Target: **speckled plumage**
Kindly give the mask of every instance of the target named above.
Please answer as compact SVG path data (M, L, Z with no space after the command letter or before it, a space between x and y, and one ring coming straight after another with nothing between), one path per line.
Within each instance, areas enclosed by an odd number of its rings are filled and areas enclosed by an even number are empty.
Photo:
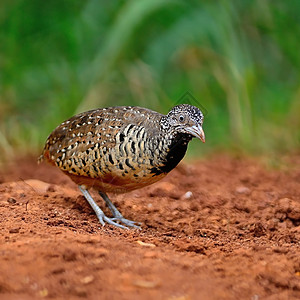
M52 164L58 167L76 183L84 189L94 188L101 193L109 192L122 193L146 186L159 180L175 167L184 156L189 141L196 136L204 141L204 134L202 129L203 115L199 109L190 105L185 104L176 106L166 116L146 108L126 106L115 107L93 110L79 114L62 123L51 133L46 142L41 159L45 159Z

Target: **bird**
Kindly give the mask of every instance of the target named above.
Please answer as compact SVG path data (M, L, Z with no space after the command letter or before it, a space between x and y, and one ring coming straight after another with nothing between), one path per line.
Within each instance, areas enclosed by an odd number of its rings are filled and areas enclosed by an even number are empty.
M124 217L110 200L106 193L124 193L153 184L166 176L183 158L186 152L188 144L195 137L205 143L205 135L202 127L204 118L202 111L195 106L188 104L180 104L171 108L166 115L149 109L136 106L119 106L95 109L78 114L63 122L48 136L39 161L45 161L57 167L77 184L83 195L94 211L99 221L103 226L107 223L122 228L140 228L141 223L129 220ZM89 192L90 188L96 190L103 199L111 212L113 217L106 216Z

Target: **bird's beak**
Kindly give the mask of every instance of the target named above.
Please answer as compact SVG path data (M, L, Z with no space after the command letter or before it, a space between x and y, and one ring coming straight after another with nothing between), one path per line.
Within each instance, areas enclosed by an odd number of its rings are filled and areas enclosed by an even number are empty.
M200 139L204 144L205 142L205 135L203 130L200 124L196 124L198 125L194 125L190 127L185 128L185 131L195 137Z

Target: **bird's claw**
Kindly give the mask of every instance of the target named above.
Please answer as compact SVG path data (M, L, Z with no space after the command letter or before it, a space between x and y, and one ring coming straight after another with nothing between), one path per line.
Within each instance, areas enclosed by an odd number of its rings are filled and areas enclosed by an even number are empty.
M141 229L141 227L135 224L137 224L141 225L141 223L135 222L127 219L123 217L116 217L110 218L106 216L103 214L99 215L98 216L99 222L103 225L101 226L105 226L105 223L124 229L131 229L127 227L137 228L135 229ZM125 226L115 221L118 221L126 225L128 226Z
M137 222L130 220L127 219L122 216L120 217L115 217L110 219L113 221L118 221L130 227L136 228L137 229L141 229L141 227L139 226L137 226L142 224L139 222ZM117 222L116 224L118 224ZM136 225L137 223L138 225Z

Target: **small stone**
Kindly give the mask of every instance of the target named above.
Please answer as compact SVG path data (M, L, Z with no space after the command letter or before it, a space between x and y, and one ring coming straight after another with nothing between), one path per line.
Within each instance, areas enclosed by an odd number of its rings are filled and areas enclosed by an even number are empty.
M284 212L287 216L290 219L296 221L300 220L300 203L292 199L288 198L283 198L279 200L279 211Z
M286 213L289 211L290 211L290 205L291 199L287 198L281 198L278 203L279 205L279 211Z
M300 219L300 203L293 200L292 200L290 204L290 212L287 213L288 218L295 221L299 221Z
M238 186L240 187L237 187L235 191L236 191L236 193L240 194L244 194L248 195L252 192L251 191L248 187L242 186Z
M16 199L15 199L11 197L6 201L11 204L15 204L17 202Z
M147 206L148 209L152 209L153 208L153 204L152 203L148 203Z
M158 283L154 281L138 280L137 280L133 282L134 285L138 287L143 288L149 289L154 288L158 286Z
M86 284L88 284L94 281L94 279L95 279L93 275L89 275L91 276L87 276L81 279L81 283Z
M183 196L184 199L191 199L193 197L193 193L191 191L187 191Z
M146 243L139 240L138 239L137 243L142 246L149 247L153 248L157 246L151 243Z
M42 297L47 297L48 295L49 294L47 289L45 288L39 291L39 296Z

